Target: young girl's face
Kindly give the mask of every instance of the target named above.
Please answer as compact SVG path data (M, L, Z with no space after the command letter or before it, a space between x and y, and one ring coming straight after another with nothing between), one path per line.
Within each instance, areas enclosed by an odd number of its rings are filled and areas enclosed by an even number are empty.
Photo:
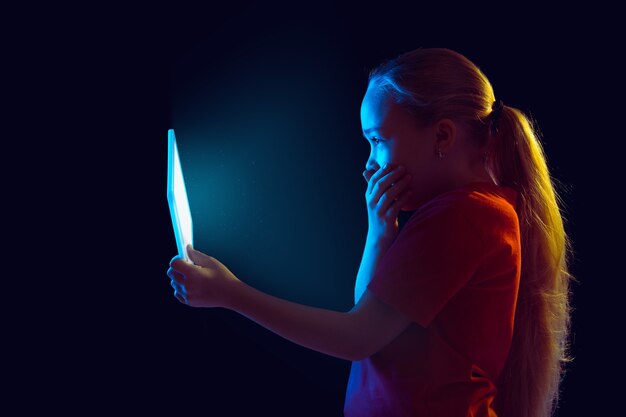
M393 168L403 164L406 173L412 176L408 189L412 190L414 197L403 206L402 210L409 211L414 210L426 200L435 195L440 186L441 164L437 155L436 136L433 129L419 127L412 116L394 102L390 94L371 84L364 97L361 108L361 121L363 133L372 148L365 168L373 174L387 162Z

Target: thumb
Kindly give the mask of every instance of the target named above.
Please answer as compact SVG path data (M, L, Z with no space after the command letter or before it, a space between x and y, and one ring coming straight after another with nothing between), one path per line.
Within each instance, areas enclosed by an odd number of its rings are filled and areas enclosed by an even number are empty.
M201 252L194 249L191 244L187 244L187 252L190 258L195 265L204 266L210 266L214 264L211 257Z

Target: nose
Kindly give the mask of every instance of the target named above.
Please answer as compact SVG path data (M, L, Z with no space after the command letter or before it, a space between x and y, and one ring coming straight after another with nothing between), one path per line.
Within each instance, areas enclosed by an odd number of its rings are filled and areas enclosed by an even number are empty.
M367 171L371 171L376 172L380 167L381 166L374 161L368 161L366 164L365 168Z
M371 171L372 173L376 172L383 167L379 164L367 164L365 168L367 171Z

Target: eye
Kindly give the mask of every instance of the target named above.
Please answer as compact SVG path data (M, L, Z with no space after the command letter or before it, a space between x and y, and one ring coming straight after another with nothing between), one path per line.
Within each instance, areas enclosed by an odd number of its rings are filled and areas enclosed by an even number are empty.
M375 144L377 144L382 141L380 139L376 137L372 137L371 141L372 140Z

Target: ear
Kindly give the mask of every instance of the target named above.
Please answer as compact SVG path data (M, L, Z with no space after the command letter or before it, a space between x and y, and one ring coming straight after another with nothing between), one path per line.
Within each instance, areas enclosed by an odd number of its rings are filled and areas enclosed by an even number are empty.
M450 151L455 142L457 138L457 128L455 123L451 119L445 118L438 121L435 126L435 134L436 140L434 152L436 155L440 150L444 155Z

